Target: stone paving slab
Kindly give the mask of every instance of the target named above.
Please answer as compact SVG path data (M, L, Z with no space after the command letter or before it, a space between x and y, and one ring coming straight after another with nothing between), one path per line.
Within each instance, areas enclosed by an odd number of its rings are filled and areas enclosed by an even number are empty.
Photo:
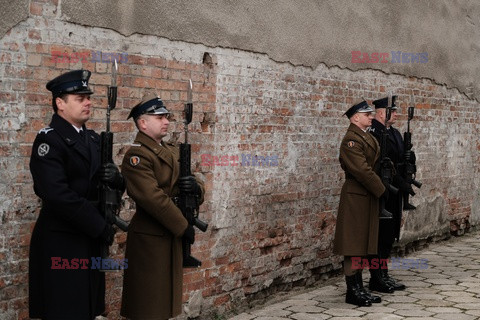
M428 259L428 269L414 269L390 270L390 274L397 279L407 285L407 289L403 291L398 291L392 294L374 293L382 297L382 302L371 307L359 307L345 303L345 284L342 276L331 280L333 284L317 287L304 293L294 296L290 296L283 301L246 311L227 320L283 320L287 319L302 320L352 320L356 319L387 320L407 319L412 320L471 320L480 319L480 230L461 237L430 245L427 249L414 253L404 258L411 259ZM365 270L363 274L365 283L368 284L369 272Z

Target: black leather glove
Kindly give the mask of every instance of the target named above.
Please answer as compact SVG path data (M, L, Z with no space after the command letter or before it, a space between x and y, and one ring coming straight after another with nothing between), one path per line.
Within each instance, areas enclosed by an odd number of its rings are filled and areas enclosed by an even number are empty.
M178 179L178 185L180 192L188 194L192 194L199 195L201 190L200 187L196 181L194 176L187 176Z
M113 244L114 238L116 231L109 223L107 223L100 236L100 237L103 241L105 243L109 246Z
M188 224L188 225L184 233L183 237L188 243L193 244L195 241L195 231L192 225Z
M116 165L112 163L103 164L99 171L99 176L101 181L109 185L111 188L116 189L122 189L124 186L124 180Z

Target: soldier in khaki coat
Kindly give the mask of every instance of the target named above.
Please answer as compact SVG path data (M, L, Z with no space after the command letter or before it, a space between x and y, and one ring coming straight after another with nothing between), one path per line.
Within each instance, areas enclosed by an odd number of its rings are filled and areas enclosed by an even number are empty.
M375 171L375 164L380 155L380 148L377 141L367 130L373 119L372 110L365 100L352 106L345 114L350 119L350 125L341 143L339 160L342 168L345 172L346 180L341 191L334 241L334 253L345 256L344 265L347 286L346 303L367 306L381 301L380 297L371 295L363 286L362 277L362 270L352 266L352 257L365 259L367 255L373 255L377 253L377 248L379 217L379 197L385 192L385 188L380 178Z
M139 131L134 142L123 159L122 171L127 183L127 193L136 202L136 212L131 221L128 233L126 249L126 259L128 259L128 267L125 271L122 299L121 315L131 319L169 319L181 313L183 276L182 257L182 236L193 245L194 239L194 231L172 199L181 190L194 190L203 201L203 184L192 176L187 179L179 179L179 151L177 147L161 140L168 134L169 113L160 98L144 100L133 108L128 118L132 117Z

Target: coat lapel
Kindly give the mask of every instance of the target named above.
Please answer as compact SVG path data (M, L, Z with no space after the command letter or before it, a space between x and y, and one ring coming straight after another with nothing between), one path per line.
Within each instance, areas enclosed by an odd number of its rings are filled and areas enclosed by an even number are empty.
M376 154L379 150L379 148L378 144L375 139L368 131L366 133L357 126L353 124L350 124L349 130L353 131L353 132L362 137L362 138L374 151Z
M165 146L161 145L160 145L154 140L142 132L138 132L136 138L135 137L135 142L143 145L150 149L153 152L161 159L172 169L174 168L173 162L174 160L172 154L167 150Z
M173 161L180 161L175 159L179 159L179 149L172 144L167 143L163 142L162 144L166 144L164 146L168 151L169 154L172 159L172 171L170 186L170 190L172 190L178 179L180 171L180 165L174 165Z
M391 135L393 140L395 144L396 145L398 146L398 150L400 150L403 154L404 149L404 145L403 142L402 137L399 131L393 128L393 125L390 130L392 130L392 134Z
M88 147L84 140L83 142L79 134L73 127L70 123L61 117L54 113L50 126L56 130L64 140L68 146L74 150L82 156L88 162L90 159L90 152Z
M90 157L90 180L95 175L100 164L100 152L99 147L100 143L98 140L98 136L92 134L87 129L86 133L87 137L86 138L86 142L88 146Z

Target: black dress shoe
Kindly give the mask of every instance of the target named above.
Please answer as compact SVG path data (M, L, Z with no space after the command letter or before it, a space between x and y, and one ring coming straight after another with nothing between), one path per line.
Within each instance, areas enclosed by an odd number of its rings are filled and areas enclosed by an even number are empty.
M370 290L384 293L392 293L394 292L394 288L385 281L382 274L381 270L375 269L370 269L371 275L369 283L369 288Z
M357 275L352 275L354 276L346 276L347 289L346 298L346 303L347 303L359 306L370 306L372 305L372 301L366 297L363 293L357 280Z
M390 276L388 273L388 270L384 270L383 275L384 281L389 285L396 291L400 291L406 289L406 286Z
M371 294L363 285L363 281L362 274L361 272L357 272L355 275L357 276L357 281L364 296L368 299L373 303L379 303L382 301L380 296L374 295Z

